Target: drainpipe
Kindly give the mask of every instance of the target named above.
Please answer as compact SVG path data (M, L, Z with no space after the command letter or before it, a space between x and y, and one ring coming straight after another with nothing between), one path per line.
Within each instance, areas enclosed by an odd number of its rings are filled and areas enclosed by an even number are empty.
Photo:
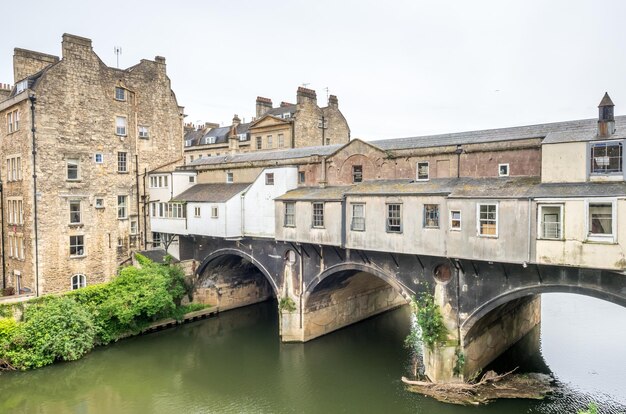
M532 211L531 206L532 208L532 202L530 196L528 199L528 219L527 240L527 262L528 264L531 260L531 227Z
M5 246L4 239L5 241L4 218L4 204L3 183L0 177L0 197L1 215L0 220L1 218L1 238L2 260L2 288L6 290L6 271L5 250Z
M347 232L346 225L346 217L347 197L345 193L342 195L341 208L341 248L345 248L346 238L346 230Z
M146 182L147 168L144 168L143 181L143 189L144 197L143 202L144 212L143 216L144 222L144 249L148 249L147 240L147 224L146 203L147 203ZM149 210L148 208L148 212L149 214Z
M245 192L243 192L240 197L241 208L241 212L240 229L241 237L244 237L245 227Z
M35 108L36 98L34 94L30 94L29 98L31 105L31 122L32 142L33 176L33 198L34 222L35 244L35 261L36 297L40 297L39 280L39 267L38 244L38 214L37 191L36 155L37 152L36 147Z
M324 157L322 158L321 169L322 167L321 178L320 187L323 188L325 188L326 184L326 158Z
M455 152L457 155L457 178L461 177L460 176L460 156L463 152L463 150L461 146L459 145L457 145Z
M137 198L136 196L137 218L137 234L140 235L141 233L140 209L140 196L139 175L138 154L135 154L136 178ZM145 191L143 196L145 197Z

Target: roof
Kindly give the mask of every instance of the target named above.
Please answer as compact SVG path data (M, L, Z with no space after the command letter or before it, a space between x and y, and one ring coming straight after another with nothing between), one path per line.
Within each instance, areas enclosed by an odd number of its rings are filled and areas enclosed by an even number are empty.
M584 142L597 140L602 141L626 138L626 116L615 117L615 126L616 130L614 134L608 137L598 137L597 132L597 119L590 127L567 131L557 131L549 133L543 141L542 144L552 144L570 142Z
M275 200L288 201L300 201L304 200L315 201L340 201L344 195L352 186L336 186L332 187L327 187L323 188L319 187L302 187L292 190L281 196L275 198Z
M605 94L599 105L599 107L608 106L615 106L607 92L605 92Z
M471 144L529 139L534 138L543 138L553 133L567 134L590 130L596 131L597 125L597 118L524 126L483 130L424 136L369 141L369 143L384 150L394 150ZM615 117L616 126L620 125L626 128L626 116Z
M289 112L293 115L296 111L297 107L295 104L288 104L290 105L280 106L282 107L273 108L267 111L267 112L263 115L268 114L276 116Z
M261 151L256 151L229 155L213 156L199 159L186 165L195 167L203 165L216 165L228 163L232 163L282 160L294 158L304 158L316 155L326 156L331 154L335 151L343 146L343 144L334 144L336 145L295 148L281 150Z
M211 184L197 184L176 196L172 198L173 201L190 202L211 202L220 203L225 202L246 189L250 186L250 183L215 183Z
M253 124L250 122L248 123L238 124L236 129L236 133L239 134L247 133L251 124Z
M376 180L353 185L321 188L317 187L302 187L291 191L275 199L283 201L339 201L344 196L424 196L435 195L446 196L450 198L501 199L552 198L626 196L626 182L614 182L553 183L541 183L538 177L492 177L490 178L443 178L426 181L402 180Z

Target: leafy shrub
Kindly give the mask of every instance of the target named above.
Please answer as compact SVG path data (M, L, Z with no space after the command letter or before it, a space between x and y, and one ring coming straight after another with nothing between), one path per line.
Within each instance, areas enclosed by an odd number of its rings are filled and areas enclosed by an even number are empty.
M290 297L286 296L279 300L279 304L278 306L281 311L286 311L290 313L294 312L296 309L296 305L294 301Z
M86 309L67 297L53 297L26 308L24 315L24 322L17 325L12 334L12 340L3 356L15 367L21 369L38 368L52 363L57 360L69 361L78 359L93 348L95 330L92 318Z
M443 317L438 306L434 300L434 296L428 293L424 293L413 299L412 305L420 330L421 340L428 348L433 349L435 345L445 342L448 332L443 322Z

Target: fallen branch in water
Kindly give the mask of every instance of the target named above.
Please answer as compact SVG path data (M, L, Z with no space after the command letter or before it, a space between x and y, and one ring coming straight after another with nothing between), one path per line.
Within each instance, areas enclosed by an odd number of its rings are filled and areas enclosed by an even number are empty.
M489 371L483 375L479 382L473 383L456 382L452 383L435 383L427 381L412 380L402 377L402 382L408 385L410 391L432 397L443 402L464 405L473 405L484 404L499 398L526 398L541 399L551 391L551 377L541 374L511 375L518 369L517 368L503 374L497 374L493 371Z

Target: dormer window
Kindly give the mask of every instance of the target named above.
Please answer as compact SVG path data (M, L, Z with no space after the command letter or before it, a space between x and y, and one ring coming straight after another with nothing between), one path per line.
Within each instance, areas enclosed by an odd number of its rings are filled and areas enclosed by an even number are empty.
M206 138L206 142L204 143L209 144L215 144L216 142L216 138L215 136L211 136Z
M18 94L22 92L27 89L28 89L29 85L29 81L28 78L17 83L15 86L16 89L15 94Z
M238 134L239 141L246 141L247 139L247 134L245 133L241 133L243 134Z
M623 151L623 146L622 142L607 142L591 143L591 160L590 170L591 174L604 174L623 173L623 163L622 159Z

